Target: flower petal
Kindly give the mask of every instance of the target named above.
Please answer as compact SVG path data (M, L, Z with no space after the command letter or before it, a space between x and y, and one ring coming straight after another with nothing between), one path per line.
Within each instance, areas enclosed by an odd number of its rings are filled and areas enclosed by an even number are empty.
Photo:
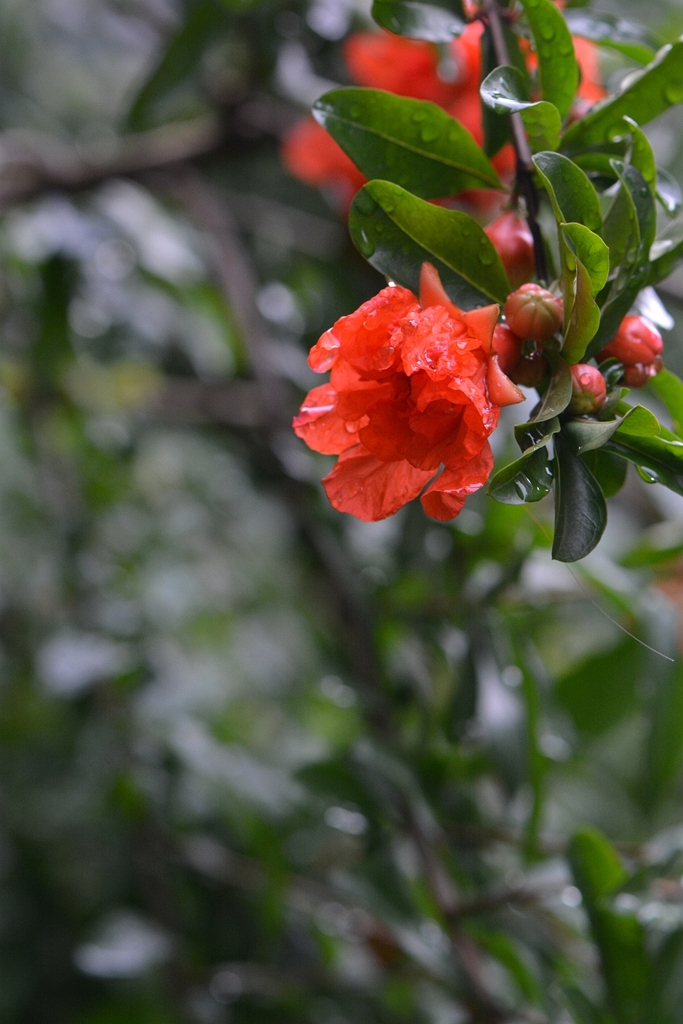
M450 520L459 514L463 507L467 496L482 487L490 475L494 461L489 443L487 441L479 454L455 469L447 469L434 481L421 498L421 502L426 513L436 519L443 521Z
M340 454L357 443L358 438L355 432L349 430L345 422L337 412L337 396L333 386L325 384L311 390L302 404L299 414L293 420L294 432L312 449L323 454Z
M408 502L415 498L433 475L433 471L417 470L406 461L384 462L368 452L363 446L359 445L341 456L336 466L322 481L331 504L338 510L351 514L364 521L377 521L392 515Z

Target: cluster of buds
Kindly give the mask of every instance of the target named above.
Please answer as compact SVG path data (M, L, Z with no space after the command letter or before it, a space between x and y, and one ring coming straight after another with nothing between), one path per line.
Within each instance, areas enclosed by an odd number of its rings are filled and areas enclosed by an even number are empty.
M498 324L493 335L492 346L501 369L515 384L531 387L541 386L549 371L548 361L543 352L543 345L559 331L563 316L563 301L537 284L527 282L509 295L504 308L505 323ZM648 320L641 316L628 316L623 319L615 336L598 354L596 362L601 363L613 358L623 365L622 381L631 388L641 388L662 369L663 342L660 334ZM567 411L573 415L592 415L599 411L607 397L605 378L596 366L584 363L571 366L573 394ZM500 238L505 239L505 218L519 218L514 214L506 214L493 223L502 224ZM512 236L513 222L507 222Z
M497 325L492 342L500 366L504 373L517 384L529 387L538 387L546 377L549 369L548 362L542 350L543 343L549 340L560 329L563 313L562 300L537 284L526 283L509 295L504 308L506 323Z

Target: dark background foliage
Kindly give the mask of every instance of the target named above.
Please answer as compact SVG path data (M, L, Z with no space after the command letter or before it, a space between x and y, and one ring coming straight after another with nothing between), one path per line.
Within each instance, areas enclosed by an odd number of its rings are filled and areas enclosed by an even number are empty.
M186 0L5 0L0 6L0 182L2 269L0 379L0 1017L9 1024L207 1024L519 1021L589 1024L674 1024L683 1018L683 832L681 828L683 520L682 500L633 476L611 505L609 529L599 550L573 569L550 560L551 509L502 506L478 493L451 527L437 524L411 506L386 522L366 525L331 511L318 483L331 460L311 454L288 426L303 392L317 382L304 357L321 332L376 291L382 280L357 254L327 197L289 178L278 162L279 138L330 83L346 81L339 43L351 28L367 25L366 7L348 0ZM658 158L682 180L681 111L672 111L648 130ZM673 39L683 28L677 3L611 4ZM667 366L682 370L683 277L673 275L661 292L678 325L667 337ZM604 77L617 81L627 64L606 53Z

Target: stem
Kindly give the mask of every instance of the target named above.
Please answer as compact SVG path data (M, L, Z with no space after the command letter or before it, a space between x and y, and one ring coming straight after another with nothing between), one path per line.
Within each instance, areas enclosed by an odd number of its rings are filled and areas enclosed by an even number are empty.
M532 153L520 113L516 112L509 115L513 146L516 154L516 165L517 187L524 196L527 210L527 220L533 239L536 270L539 280L548 283L548 273L544 243L537 219L538 209L538 200L533 180ZM510 59L498 0L484 0L483 8L488 24L497 65L510 65Z

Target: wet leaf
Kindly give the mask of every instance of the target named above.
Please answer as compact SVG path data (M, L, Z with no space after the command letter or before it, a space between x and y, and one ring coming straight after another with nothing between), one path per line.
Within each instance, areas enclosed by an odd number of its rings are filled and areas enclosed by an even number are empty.
M624 116L630 116L641 126L654 119L670 107L683 100L683 41L680 40L659 50L652 62L641 71L628 76L617 93L597 103L586 115L566 130L560 147L569 155L609 140L612 131L620 126Z
M550 491L553 477L551 468L545 448L537 448L495 473L489 482L487 493L497 501L506 504L521 504L542 500Z
M466 24L464 18L445 8L436 4L417 2L417 0L374 0L372 7L372 17L380 26L393 33L435 43L446 43L462 33Z
M373 181L360 190L353 202L349 218L349 228L354 243L368 262L383 274L417 293L419 289L419 275L422 264L426 259L435 265L450 296L462 308L469 309L495 301L503 303L510 289L506 274L497 252L479 224L466 214L436 206L417 198L395 184L383 181Z
M394 95L386 91L349 87L328 92L316 102L313 108L314 116L357 165L366 177L392 181L425 198L454 195L466 189L487 188L502 188L499 178L488 159L467 130L436 104Z
M541 98L555 104L562 118L570 111L579 82L579 68L576 61L571 33L563 16L551 0L520 0L530 26L539 63L538 72Z
M579 560L587 555L595 548L603 534L607 520L607 511L602 490L587 465L574 455L568 443L560 432L555 440L555 530L551 557L560 561L571 562Z

